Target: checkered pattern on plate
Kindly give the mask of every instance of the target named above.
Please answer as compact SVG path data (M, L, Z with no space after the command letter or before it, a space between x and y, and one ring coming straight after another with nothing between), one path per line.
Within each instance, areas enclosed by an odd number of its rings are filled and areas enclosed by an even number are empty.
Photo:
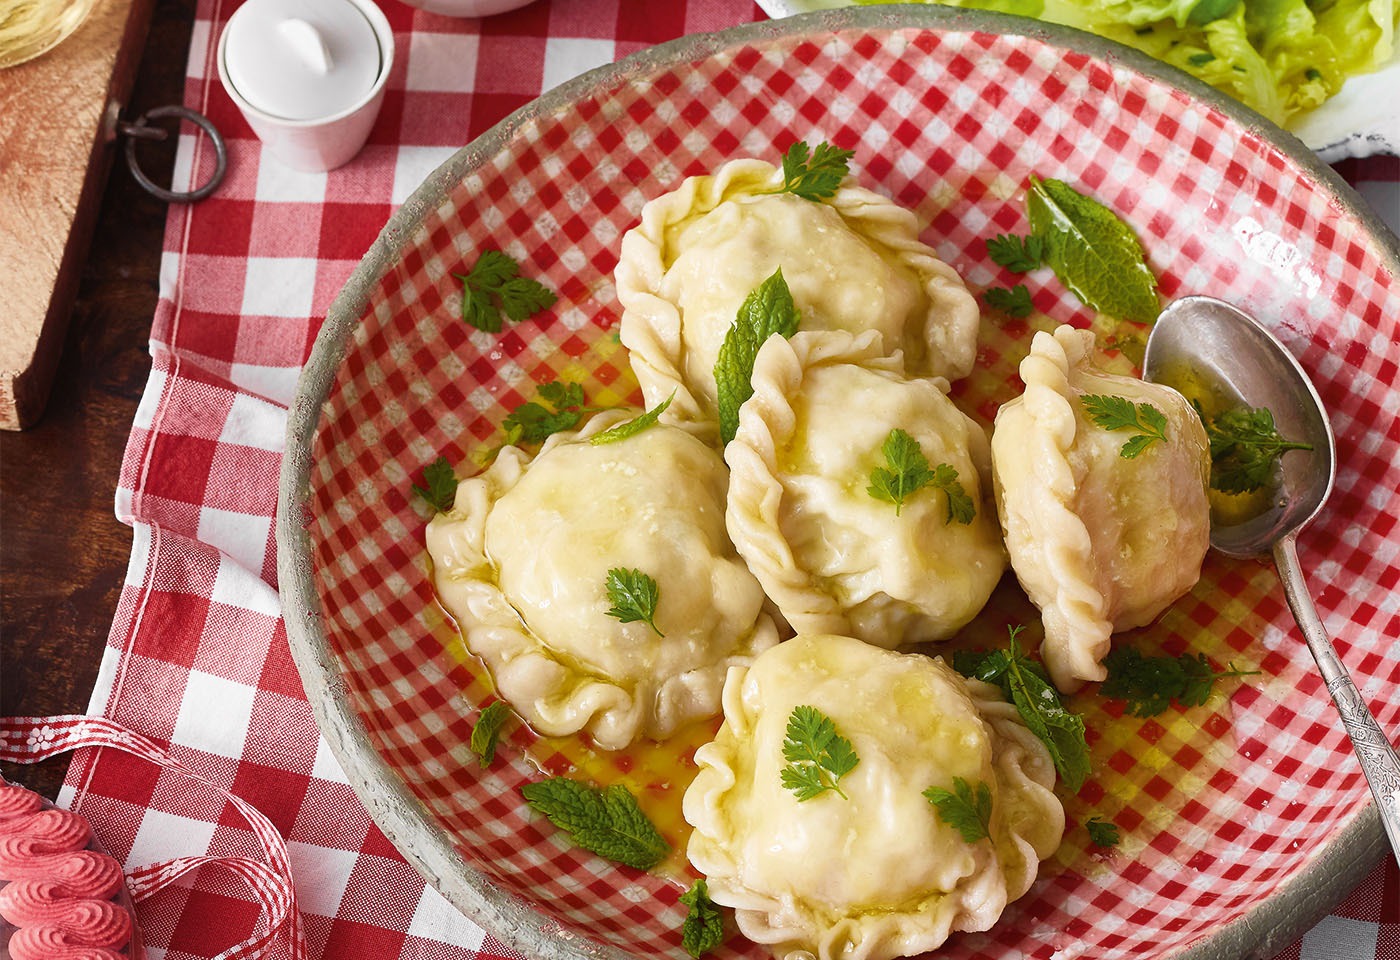
M452 630L434 603L420 538L425 516L408 494L423 465L442 452L461 466L538 383L565 375L603 404L633 395L609 280L620 238L647 199L737 155L775 157L796 137L854 147L856 179L914 208L929 225L925 238L979 290L1016 281L985 258L984 239L1024 228L1020 192L1029 174L1062 178L1113 207L1138 230L1167 296L1210 291L1241 303L1272 323L1314 376L1335 420L1341 469L1332 503L1300 546L1325 621L1384 727L1400 726L1400 622L1395 601L1400 430L1395 387L1400 296L1379 252L1328 190L1236 123L1129 69L1024 38L893 30L737 46L597 92L565 111L530 121L423 219L402 260L380 280L324 409L312 469L312 536L331 642L374 742L469 860L564 926L648 956L679 956L677 888L664 880L606 864L573 848L520 802L518 787L539 774L521 755L529 735L514 734L501 763L483 774L465 749L471 718L490 686L474 662L454 654ZM1092 728L1095 775L1068 805L1072 825L1063 848L991 933L956 937L941 957L1164 957L1244 913L1301 870L1368 798L1363 780L1268 568L1211 557L1199 585L1159 622L1124 640L1175 652L1190 648L1263 674L1226 686L1206 706L1137 722L1088 694L1074 699ZM488 247L504 249L561 295L558 308L495 336L470 330L458 318L461 273ZM1018 388L1014 366L1028 345L1030 326L987 317L978 371L958 391L962 401L986 418ZM1084 325L1094 318L1038 273L1029 280L1039 310ZM1031 611L1004 589L972 633L990 637ZM1120 824L1126 839L1115 853L1094 853L1078 824L1096 814ZM720 955L758 957L763 952L734 941Z

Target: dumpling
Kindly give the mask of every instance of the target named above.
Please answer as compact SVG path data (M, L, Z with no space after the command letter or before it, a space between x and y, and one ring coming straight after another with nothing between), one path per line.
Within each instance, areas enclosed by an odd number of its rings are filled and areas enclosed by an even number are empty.
M717 452L678 427L658 423L622 440L594 445L588 438L628 418L624 411L596 415L580 432L550 436L532 462L519 448L506 447L486 472L458 484L454 509L429 523L427 541L440 600L456 620L468 648L487 663L500 694L542 735L556 736L586 731L605 749L620 749L640 736L661 740L691 720L718 715L725 672L778 641L777 628L763 610L763 591L735 553L725 533L723 517L727 471ZM613 617L606 584L611 570L641 572L655 581L658 594L651 623Z
M733 908L741 932L786 960L882 960L934 950L954 931L985 931L1033 882L1040 862L1057 848L1064 830L1064 809L1052 790L1056 774L1047 751L993 686L959 676L940 659L883 650L846 636L800 635L764 653L747 669L732 670L724 690L724 721L715 739L696 752L699 772L683 797L684 818L694 827L686 852L690 861L707 879L711 898ZM829 791L803 801L781 781L788 721L798 706L816 707L853 746L858 762ZM923 791L931 787L955 790L954 778L990 788L990 836L970 842L943 820Z
M979 317L977 304L954 270L918 239L918 223L911 212L868 190L846 185L822 203L780 192L783 171L763 161L746 159L728 162L714 175L688 178L681 187L644 205L640 223L624 236L614 280L623 311L620 332L649 407L676 393L669 415L683 421L713 423L717 415L713 368L725 336L746 296L780 268L801 314L800 329L879 330L886 354L902 349L912 373L956 379L966 376L974 365Z
M1025 393L999 408L991 441L995 494L1011 564L1027 594L1041 611L1046 635L1041 655L1056 686L1068 692L1086 680L1103 680L1111 633L1147 624L1196 583L1209 543L1209 447L1203 424L1187 400L1169 387L1104 372L1093 364L1094 335L1062 325L1052 333L1038 332L1019 370ZM1082 402L1085 396L1113 397L1151 406L1165 416L1164 439L1147 443L1138 455L1129 459L1120 453L1135 431L1097 427Z
M899 357L884 357L877 333L799 332L789 340L774 335L760 349L752 372L753 396L740 407L738 431L724 453L732 471L726 518L730 537L776 606L797 632L842 633L888 648L949 637L981 611L1005 569L1005 556L986 481L990 463L983 429L953 406L942 380L904 377ZM869 493L872 472L886 465L882 447L896 427L917 441L930 466L950 465L974 512L968 523L950 518L950 494L931 485L916 491L898 507Z

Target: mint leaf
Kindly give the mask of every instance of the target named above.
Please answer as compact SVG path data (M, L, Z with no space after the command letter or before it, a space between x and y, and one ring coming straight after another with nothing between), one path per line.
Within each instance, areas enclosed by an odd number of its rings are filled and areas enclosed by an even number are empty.
M611 607L606 613L624 623L640 621L645 623L660 637L665 637L655 624L656 609L659 598L659 588L655 579L637 569L612 568L607 573L605 587Z
M661 414L669 407L675 395L674 390L667 399L652 409L632 419L612 427L590 437L590 443L596 445L606 444L628 438L657 423Z
M989 786L984 782L978 782L974 790L962 777L953 777L953 791L940 787L932 786L923 791L923 795L935 807L940 818L960 834L965 843L971 844L990 836L990 820L992 812L992 799Z
M470 736L469 747L479 758L483 767L490 766L494 759L501 728L510 716L510 709L504 701L497 700L486 706L481 712Z
M1044 245L1042 238L1033 234L1025 237L1013 235L1000 235L985 241L988 256L995 263L1013 272L1024 273L1039 267L1043 261Z
M1043 241L1044 259L1065 286L1091 308L1120 319L1152 323L1160 311L1155 278L1145 261L1143 250L1132 230L1110 209L1056 179L1044 180L1031 176L1026 203L1032 233Z
M1065 708L1059 695L1040 664L1026 657L1020 650L1017 638L1023 627L1009 628L1009 644L1007 649L988 652L968 652L954 657L954 668L966 676L998 685L1007 699L1014 704L1026 727L1044 743L1060 776L1071 790L1078 791L1090 773L1089 754L1083 718Z
M796 794L799 802L812 799L827 791L833 791L844 799L846 795L838 786L839 781L858 765L859 760L850 741L838 734L832 721L813 706L799 705L790 714L783 746L783 757L790 763L780 771L780 780L783 786Z
M696 880L689 890L678 898L680 902L690 908L682 928L682 944L691 957L698 958L718 947L724 938L722 915L710 899L706 880L702 878Z
M487 249L482 252L467 275L453 274L463 285L462 317L469 325L486 332L498 332L503 328L502 310L510 320L517 322L554 304L558 297L536 280L518 276L519 267L516 261L499 250Z
M445 456L440 455L437 459L423 469L423 476L426 487L413 484L412 491L441 513L450 511L453 507L458 482L452 467Z
M826 142L820 143L813 153L804 141L798 140L791 145L782 160L784 183L780 192L789 192L805 199L817 201L833 196L849 172L849 161L854 155L854 151L838 149Z
M714 372L716 382L719 423L722 442L727 444L737 432L739 407L752 395L752 371L757 352L770 335L777 334L788 338L797 331L800 317L780 268L746 297L739 309L735 321L727 331L716 360Z
M991 288L983 292L983 299L987 306L1016 318L1025 318L1035 309L1028 288L1023 284L1018 284L1011 288Z
M530 807L543 814L557 827L567 832L578 845L607 859L642 870L653 868L664 859L670 848L627 789L617 784L600 789L563 777L554 777L546 780L525 785L520 789Z

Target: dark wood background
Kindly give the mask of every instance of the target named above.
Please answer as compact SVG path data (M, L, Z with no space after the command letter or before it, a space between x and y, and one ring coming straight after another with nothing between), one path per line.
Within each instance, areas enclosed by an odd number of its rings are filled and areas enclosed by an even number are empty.
M131 530L115 518L114 499L123 450L150 367L147 345L156 302L166 205L143 191L129 175L118 145L112 148L114 157L50 401L40 422L25 432L0 431L0 716L32 716L85 712L120 593L132 542ZM181 103L188 46L195 14L194 3L161 0L156 5L136 84L123 117L132 118L153 107ZM64 756L32 766L0 764L0 774L53 798L62 782L69 760ZM172 142L142 146L142 166L156 183L168 183L174 158Z

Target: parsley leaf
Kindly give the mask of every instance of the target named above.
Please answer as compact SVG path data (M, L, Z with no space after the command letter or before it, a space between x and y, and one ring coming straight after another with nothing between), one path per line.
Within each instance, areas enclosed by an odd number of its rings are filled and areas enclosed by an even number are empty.
M437 459L423 469L423 475L426 488L413 483L412 490L440 513L452 510L455 500L455 494L458 482L453 469L445 456L440 455Z
M838 149L826 142L820 143L812 152L805 141L798 140L789 147L782 160L784 183L780 192L788 192L803 198L816 201L832 196L849 172L849 161L854 155L854 151Z
M1022 283L1010 288L990 288L983 292L983 299L987 306L1016 318L1028 317L1033 310L1033 303L1027 287Z
M1272 412L1266 408L1239 407L1227 410L1215 418L1208 418L1197 405L1197 412L1206 428L1212 461L1210 487L1228 494L1251 493L1272 482L1277 461L1287 450L1312 450L1312 444L1288 441L1277 432Z
M544 403L528 402L516 408L503 421L508 444L526 443L533 444L541 442L554 433L569 430L577 426L586 410L584 391L579 383L554 381L540 385L537 389L537 395Z
M739 408L753 393L751 380L754 362L759 349L769 336L776 334L789 337L797 331L800 317L780 268L746 297L739 309L734 323L729 327L717 356L714 372L716 382L719 423L722 442L727 444L737 432Z
M660 415L669 407L675 395L674 390L668 398L654 408L632 419L616 425L589 438L591 444L598 445L614 442L631 437L658 422Z
M1078 791L1090 773L1089 755L1083 717L1067 710L1040 664L1027 658L1020 650L1017 638L1023 627L1010 628L1009 646L1006 650L962 652L954 657L954 668L965 675L1000 686L1007 699L1014 704L1029 730L1045 744L1060 776L1071 790Z
M1120 456L1125 459L1135 459L1153 442L1166 440L1167 417L1149 403L1134 403L1122 397L1099 395L1086 395L1081 397L1081 404L1095 425L1109 431L1132 429L1140 432L1126 441L1120 450Z
M813 706L798 705L790 715L783 744L783 757L790 763L780 771L781 784L795 793L799 802L811 799L829 790L845 799L846 795L838 786L839 781L857 765L859 760L850 741L838 734L832 721Z
M696 880L689 890L678 898L680 902L688 907L689 911L682 928L682 945L692 957L698 958L718 947L724 938L722 915L710 899L706 880L702 878Z
M469 744L471 750L478 756L483 767L490 766L494 759L501 729L503 725L510 716L510 709L504 701L497 700L486 706L481 712L471 734Z
M543 814L557 827L568 833L579 846L610 860L643 870L656 866L669 852L670 847L638 805L634 796L623 786L616 784L600 789L563 777L554 777L543 781L525 784L520 790L530 807Z
M966 843L971 844L990 836L990 820L992 812L992 799L989 786L984 782L978 782L975 790L962 777L953 777L953 791L942 787L932 786L923 791L923 796L933 804L942 820L959 833Z
M1096 816L1091 818L1084 824L1091 841L1095 846L1104 848L1117 846L1121 839L1119 828L1114 824Z
M880 448L887 464L872 471L867 492L875 499L895 504L897 516L906 499L916 491L934 482L935 475L917 440L901 428L893 428Z
M607 596L612 606L606 613L624 623L640 621L646 623L660 637L665 637L655 624L656 609L659 598L659 586L653 578L637 569L612 568L607 572L606 585Z
M1226 671L1216 672L1203 654L1145 657L1132 647L1114 648L1103 661L1108 672L1098 692L1107 698L1127 701L1127 714L1146 717L1163 713L1174 700L1183 706L1199 706L1207 703L1214 680L1256 674L1260 671L1238 671L1231 664Z
M553 305L558 297L536 280L518 276L519 267L516 261L499 250L487 249L482 252L468 274L453 274L463 285L462 317L469 325L486 332L499 332L503 326L501 311L512 321L518 322Z
M1024 237L1013 235L999 235L985 242L988 257L995 263L1013 272L1024 273L1039 267L1043 263L1044 251L1044 242L1040 236L1032 234Z
M1056 179L1044 180L1031 176L1026 199L1027 212L1032 234L1042 239L1044 259L1065 286L1091 308L1120 319L1152 323L1160 311L1156 279L1145 262L1143 250L1132 230L1110 209Z

